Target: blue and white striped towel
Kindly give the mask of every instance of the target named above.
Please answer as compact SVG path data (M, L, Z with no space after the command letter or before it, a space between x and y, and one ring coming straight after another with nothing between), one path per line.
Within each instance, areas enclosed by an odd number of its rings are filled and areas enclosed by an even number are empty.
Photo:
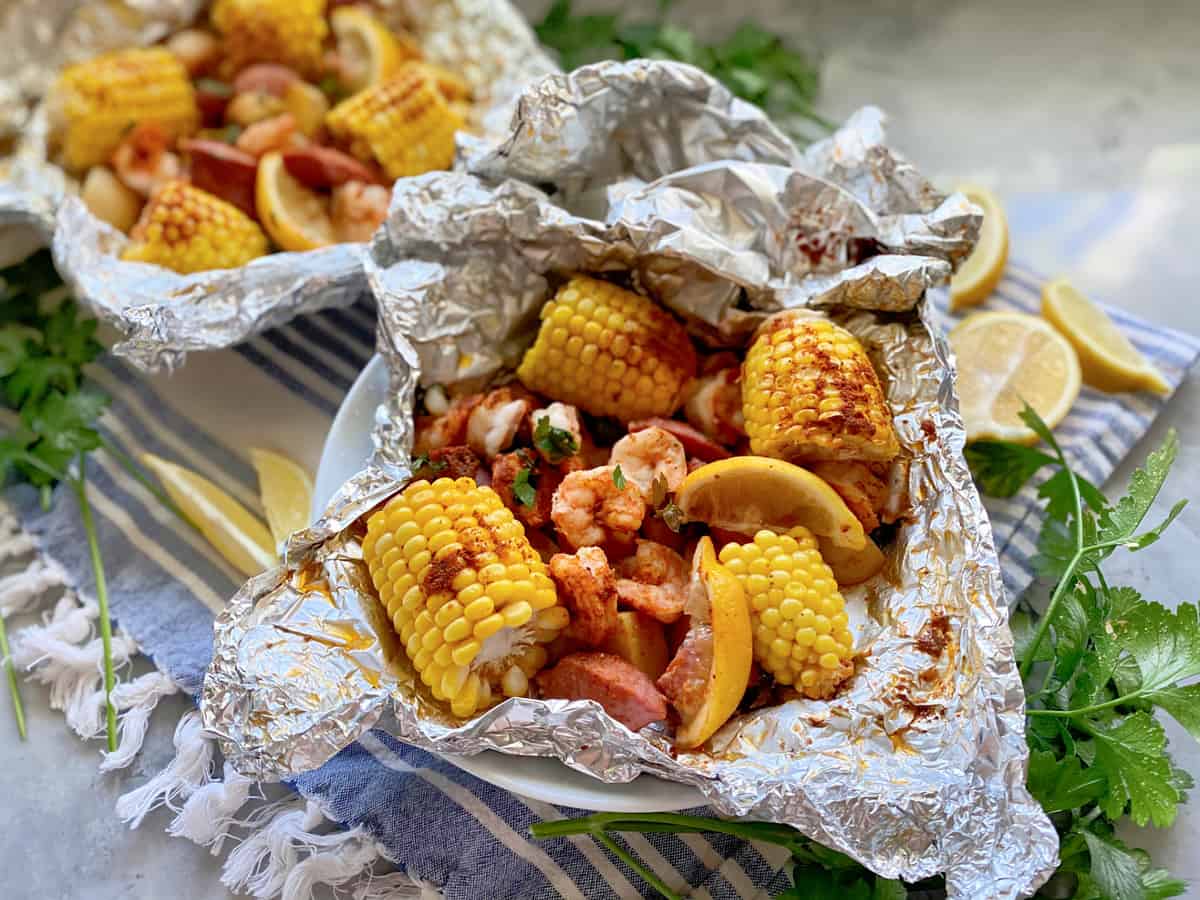
M362 827L382 845L385 855L415 878L439 887L451 900L626 897L649 893L649 887L627 867L586 837L538 845L527 840L527 826L538 820L579 813L523 799L482 782L442 760L376 730L318 770L296 780L294 787L340 824ZM253 510L259 507L253 474L244 454L248 446L274 446L312 466L341 398L373 351L373 316L367 307L325 312L278 329L231 351L194 355L173 378L143 379L113 358L96 365L96 379L114 400L104 423L108 438L128 455L153 452L205 474ZM100 521L102 551L109 568L112 615L158 665L194 696L211 652L211 617L235 588L235 574L204 542L161 509L148 492L102 453L89 468L90 497ZM744 898L771 896L787 885L786 852L721 836L629 836L631 847L671 887L695 897ZM1147 429L1163 403L1146 395L1109 397L1087 390L1058 432L1077 466L1092 480L1101 484ZM61 490L50 512L41 511L31 490L15 489L11 495L24 524L86 594L93 583L83 536L70 494ZM1009 501L989 503L1007 582L1014 595L1029 585L1035 528L1029 516L1034 500L1028 491ZM1200 341L1114 312L1122 328L1176 386L1200 353ZM1012 266L990 307L1036 309L1040 279Z

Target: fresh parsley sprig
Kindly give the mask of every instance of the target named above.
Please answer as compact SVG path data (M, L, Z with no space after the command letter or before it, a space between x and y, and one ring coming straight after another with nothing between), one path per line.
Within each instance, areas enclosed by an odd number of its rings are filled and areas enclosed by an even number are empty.
M538 418L534 428L533 437L533 444L551 464L557 464L579 452L579 442L570 431L553 426L550 417L546 415Z
M86 536L94 577L102 645L108 747L111 753L117 746L116 710L110 699L115 683L111 650L112 634L105 569L86 487L87 458L91 452L103 449L168 508L194 529L178 507L118 448L106 440L97 423L110 401L90 385L84 368L105 350L96 339L96 320L82 317L76 304L68 297L46 251L40 251L21 263L0 271L0 405L8 409L7 430L0 434L0 485L10 480L24 481L39 490L42 507L49 509L56 484L68 485L75 497ZM0 644L20 735L25 738L23 709L1 619Z
M832 129L832 124L818 114L815 108L818 86L818 70L802 53L787 46L781 37L754 23L744 23L724 40L711 44L702 43L687 29L665 21L671 2L658 2L656 18L648 22L627 22L621 14L574 14L572 0L556 0L535 30L541 43L556 52L563 67L569 70L585 64L611 58L630 59L640 58L671 59L696 65L715 77L735 94L759 106L788 129L801 143Z
M1173 763L1156 709L1171 715L1196 739L1200 735L1200 606L1182 603L1175 611L1142 598L1132 587L1109 585L1102 565L1118 549L1137 551L1155 542L1186 505L1176 502L1160 524L1142 527L1179 449L1173 432L1133 475L1125 494L1114 503L1072 469L1055 437L1031 408L1021 418L1043 439L1046 450L999 442L978 442L967 449L967 458L983 493L1011 497L1039 474L1048 474L1037 489L1044 506L1037 565L1053 587L1043 613L1024 605L1011 618L1016 657L1027 695L1028 788L1056 824L1061 842L1059 871L1038 896L1072 897L1082 900L1157 900L1182 894L1187 886L1116 837L1116 827L1126 816L1138 825L1170 826L1193 780ZM814 843L787 826L676 815L611 813L533 825L530 832L539 839L578 834L590 834L619 856L668 899L676 896L612 837L618 832L720 832L781 845L793 851L793 885L781 898L835 897L862 900L906 897L907 886L875 876L849 858Z

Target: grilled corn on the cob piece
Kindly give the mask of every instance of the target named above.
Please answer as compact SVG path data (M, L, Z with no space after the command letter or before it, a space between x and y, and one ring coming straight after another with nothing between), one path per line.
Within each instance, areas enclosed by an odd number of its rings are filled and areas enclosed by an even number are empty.
M527 540L523 528L491 488L478 486L471 477L415 481L369 516L363 554L373 582L415 669L437 699L449 702L453 714L465 718L488 707L496 698L526 694L530 678L546 664L545 646L569 623L569 612L559 604L555 588L540 557Z
M625 421L650 416L669 416L679 407L686 384L695 373L696 356L684 326L649 299L608 282L576 274L542 307L540 332L519 366L517 376L530 389L597 415L612 416Z
M395 179L450 167L454 157L454 135L464 124L462 117L451 109L429 73L419 63L406 63L399 68L395 76L379 84L365 89L338 104L326 115L326 124L334 140L345 145L353 155L365 162L378 162L389 177Z
M221 64L221 74L230 78L250 63L261 62L278 63L292 67L308 78L320 75L324 42L328 34L328 25L324 16L326 0L216 0L211 13L212 24L223 37L224 58Z
M782 535L768 530L759 531L750 544L727 543L720 551L719 560L739 579L751 608L755 659L780 683L790 685L815 700L830 698L853 671L853 640L848 628L848 618L833 573L820 555L816 538L808 529L799 526Z
M239 267L268 252L268 244L265 234L255 222L234 206L182 180L173 180L166 183L150 198L131 234L131 242L122 254L122 259L157 264L181 273Z
M65 68L52 89L50 97L51 121L59 158L68 169L77 172L107 162L130 129L136 124L153 122L160 126L171 140L191 134L198 126L199 116L188 72L176 56L163 47L110 52Z
M898 443L880 381L862 345L852 334L830 321L802 311L788 311L774 315L760 329L745 360L742 381L743 410L752 453L795 462L850 459L888 462L898 453Z

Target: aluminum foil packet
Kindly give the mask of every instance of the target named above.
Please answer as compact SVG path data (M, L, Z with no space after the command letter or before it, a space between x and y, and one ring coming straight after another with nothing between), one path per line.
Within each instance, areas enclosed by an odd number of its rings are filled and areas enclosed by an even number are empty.
M189 351L227 347L307 313L352 303L364 293L360 244L342 244L302 253L275 253L240 268L181 275L164 268L119 260L128 238L92 215L75 193L70 177L47 159L47 118L43 106L30 104L43 95L62 66L110 49L153 43L197 19L209 4L204 0L17 0L0 20L0 33L9 52L0 66L0 137L22 134L15 155L0 172L0 225L31 225L52 246L56 267L79 299L124 336L113 351L148 372L177 367ZM477 97L475 129L485 134L508 122L516 95L527 82L557 69L538 45L526 22L507 0L393 0L382 4L391 22L414 33L429 58L451 68L470 83Z
M567 161L582 143L603 144L625 112L614 100L613 113L588 121L587 104L564 113L561 132L575 134L541 171L532 155L509 154L511 170L558 191L551 170L576 181L568 190L605 190L612 201L599 219L575 214L526 181L442 172L403 181L367 256L368 277L380 308L379 348L392 373L392 398L378 411L375 458L337 493L314 526L292 536L283 567L247 582L219 618L201 705L204 721L237 769L259 778L278 778L316 767L376 723L405 741L444 754L502 753L554 757L605 782L627 782L644 772L693 786L721 813L787 823L887 876L913 881L944 871L951 897L1019 897L1045 882L1057 864L1057 833L1025 787L1024 694L1016 669L991 529L962 456L964 437L947 346L930 324L922 293L971 250L980 215L960 198L942 197L882 143L881 114L865 109L832 138L786 164L754 162L749 143L774 137L765 126L731 138L743 161L697 160L685 147L660 159L691 168L666 173L628 142L608 184L586 185L586 168ZM451 718L420 684L371 588L361 554L362 517L405 483L419 384L478 383L509 370L533 335L539 307L563 275L577 270L631 273L632 280L671 305L704 341L736 342L771 309L819 304L863 340L883 378L902 448L892 479L908 505L880 575L846 593L862 658L845 692L830 701L795 700L733 718L713 737L709 752L676 752L658 725L634 734L590 701L510 699L466 723ZM623 67L641 78L703 78L695 70L641 64ZM671 115L628 84L648 120ZM620 82L616 64L584 74ZM715 117L693 128L714 135L726 127Z

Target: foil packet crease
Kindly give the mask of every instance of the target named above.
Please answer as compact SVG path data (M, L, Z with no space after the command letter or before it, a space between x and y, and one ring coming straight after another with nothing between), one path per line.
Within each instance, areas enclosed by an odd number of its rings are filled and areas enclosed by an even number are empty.
M962 456L964 438L947 346L930 324L923 294L972 249L981 216L960 197L943 197L884 143L881 113L865 108L831 138L799 154L762 115L735 103L697 69L666 63L602 64L540 82L522 96L509 141L471 156L471 172L432 174L401 182L364 262L380 310L379 349L389 366L392 396L377 414L376 453L366 468L343 486L314 526L291 537L284 565L245 584L219 618L202 700L203 718L237 769L263 779L314 769L374 724L433 752L550 756L606 782L628 782L643 772L692 785L722 814L788 823L885 875L913 881L944 871L952 898L1014 898L1036 890L1058 863L1056 830L1025 788L1024 694L1016 668L992 532ZM479 383L510 368L533 336L538 308L564 274L577 270L626 273L668 303L707 341L733 340L774 308L819 304L863 340L883 378L903 451L891 474L910 504L879 576L847 592L862 662L844 694L830 701L796 700L736 717L712 738L712 752L673 752L668 736L654 725L633 734L592 702L513 698L466 723L452 719L421 686L369 584L361 556L362 518L408 478L417 386L451 382ZM560 143L554 152L522 138L533 122ZM592 219L578 209L603 197L602 212ZM663 146L682 130L705 138ZM634 110L647 131L630 133ZM679 91L705 98L689 106Z
M120 260L127 238L92 215L75 193L71 178L47 159L48 131L44 105L30 106L46 92L61 66L112 49L153 43L197 19L209 4L203 0L19 0L0 18L0 35L11 52L0 64L0 136L22 134L14 157L0 169L0 226L32 226L52 248L56 266L79 300L124 336L113 351L146 371L176 368L190 351L229 347L299 316L325 308L350 305L364 294L360 244L341 244L302 253L274 253L239 268L182 275L157 266ZM380 4L390 22L412 30L431 60L450 67L469 82L478 97L475 127L485 133L507 123L516 94L530 80L557 70L509 0L393 0Z

